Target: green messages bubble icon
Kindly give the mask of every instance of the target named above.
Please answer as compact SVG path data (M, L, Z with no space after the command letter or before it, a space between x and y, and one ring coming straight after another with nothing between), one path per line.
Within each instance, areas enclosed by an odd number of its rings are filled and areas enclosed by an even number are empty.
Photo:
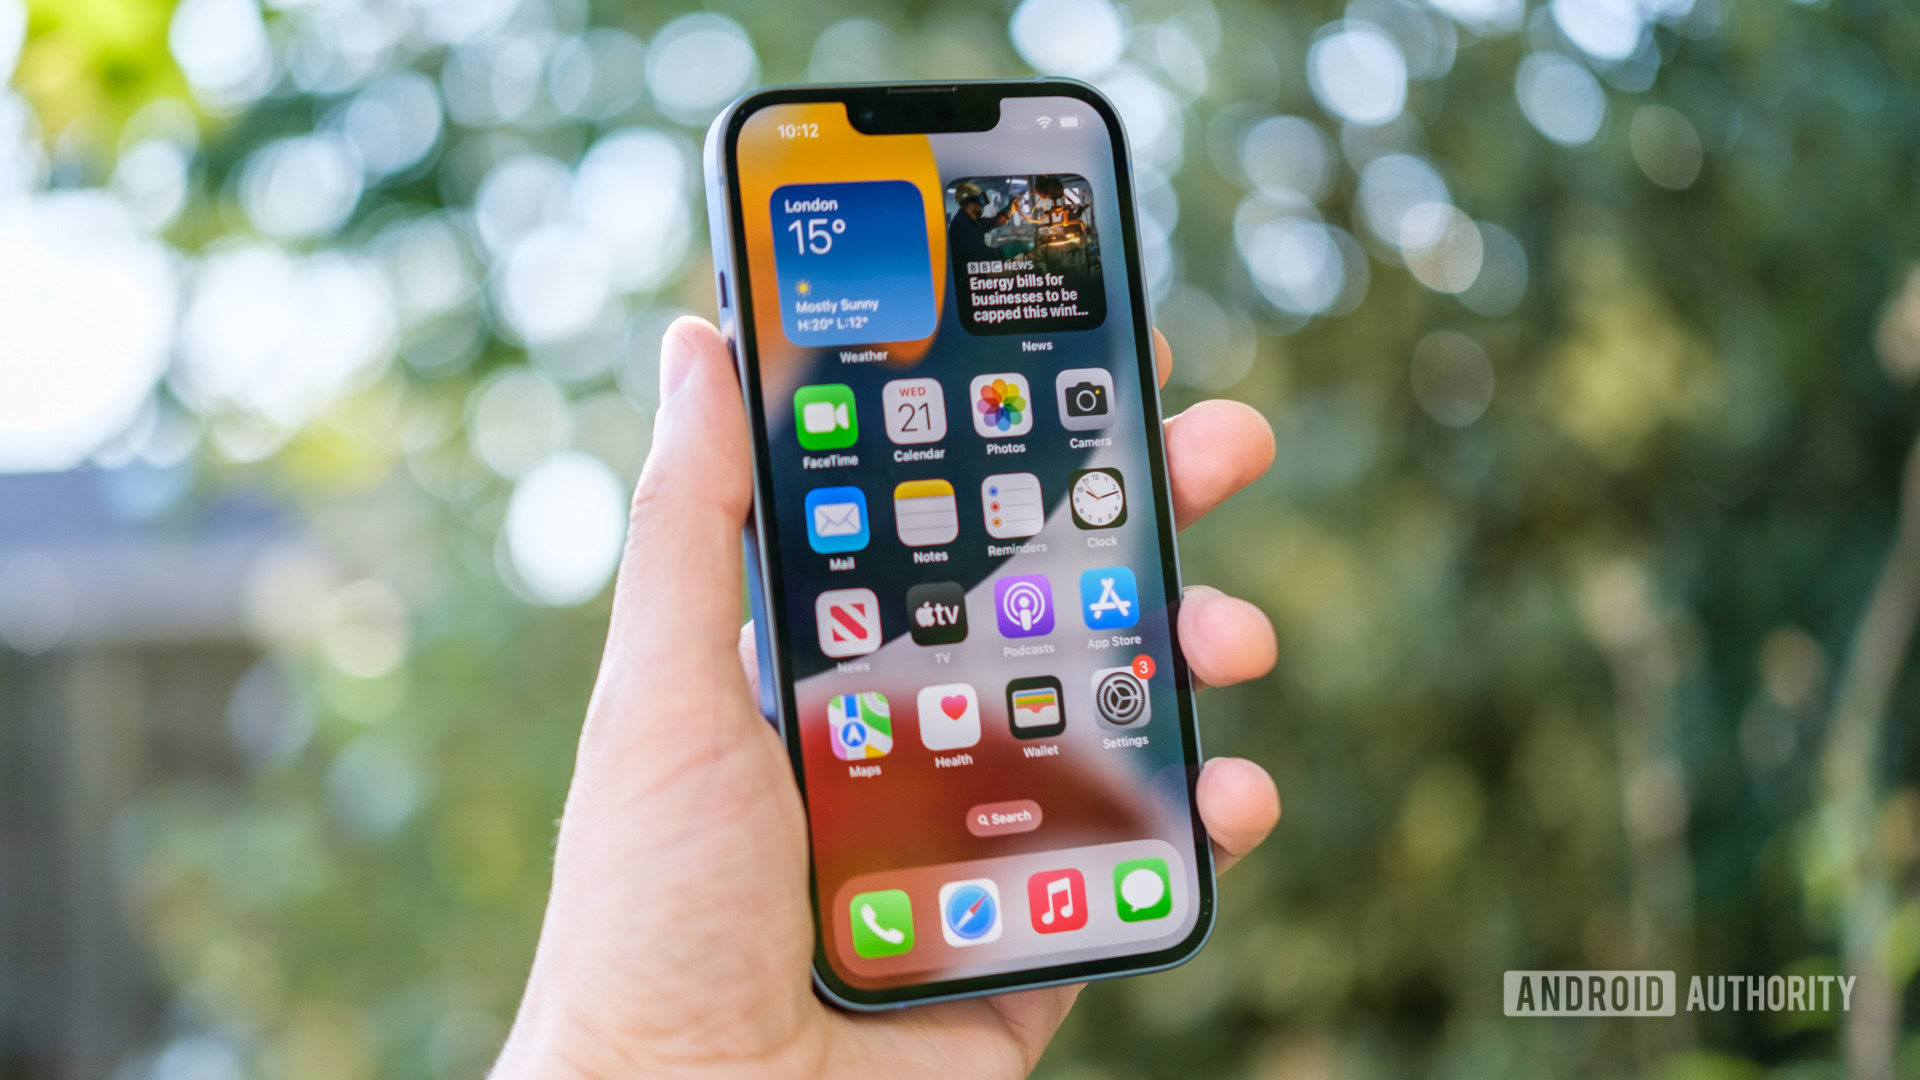
M1123 921L1132 922L1153 920L1169 915L1172 907L1172 894L1167 863L1162 859L1152 857L1122 862L1116 865L1113 878L1118 914Z

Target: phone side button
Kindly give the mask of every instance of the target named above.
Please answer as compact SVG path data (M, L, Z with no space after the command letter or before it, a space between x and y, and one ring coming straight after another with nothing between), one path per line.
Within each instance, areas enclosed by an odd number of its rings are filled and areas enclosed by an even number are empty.
M728 308L728 293L725 272L720 270L717 275L717 290L718 306L722 311Z

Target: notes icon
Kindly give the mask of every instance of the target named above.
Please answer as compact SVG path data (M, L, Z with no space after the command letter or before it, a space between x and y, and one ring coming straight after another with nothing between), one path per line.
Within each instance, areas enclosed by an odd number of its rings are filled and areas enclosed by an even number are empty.
M1032 928L1039 933L1054 933L1078 929L1086 925L1087 909L1084 877L1077 868L1039 872L1031 876L1028 883L1028 903Z
M958 531L957 505L953 486L946 480L932 479L903 482L896 487L894 493L894 509L898 538L905 546L916 547L946 544L956 539Z

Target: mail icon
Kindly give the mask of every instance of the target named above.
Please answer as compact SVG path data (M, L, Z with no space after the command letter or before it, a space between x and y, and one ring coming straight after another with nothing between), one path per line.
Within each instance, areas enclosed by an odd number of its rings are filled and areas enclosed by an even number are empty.
M870 537L866 500L863 492L858 487L845 486L815 489L807 494L805 502L808 541L814 551L824 554L842 554L863 549L868 545Z
M823 537L836 537L859 534L862 526L860 507L856 502L824 503L815 506L813 510L814 528L817 534Z

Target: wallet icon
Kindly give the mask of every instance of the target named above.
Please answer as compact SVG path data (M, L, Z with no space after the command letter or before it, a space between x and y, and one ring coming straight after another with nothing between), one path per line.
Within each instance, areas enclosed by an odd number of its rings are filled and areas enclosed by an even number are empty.
M812 550L824 554L840 554L862 550L869 544L870 535L866 500L863 492L857 487L846 486L816 489L806 494L805 505L808 540Z

